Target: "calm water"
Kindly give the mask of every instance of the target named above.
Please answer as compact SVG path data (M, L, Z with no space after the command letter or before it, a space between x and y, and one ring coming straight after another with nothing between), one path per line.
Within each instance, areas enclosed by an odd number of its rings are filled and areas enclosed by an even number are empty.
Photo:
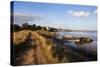
M84 31L80 32L58 32L56 33L62 36L66 35L70 35L74 37L89 37L93 39L93 42L81 45L82 46L77 46L79 47L90 50L90 51L97 52L97 32L95 31L89 31L85 32ZM73 44L70 45L77 47L74 42Z

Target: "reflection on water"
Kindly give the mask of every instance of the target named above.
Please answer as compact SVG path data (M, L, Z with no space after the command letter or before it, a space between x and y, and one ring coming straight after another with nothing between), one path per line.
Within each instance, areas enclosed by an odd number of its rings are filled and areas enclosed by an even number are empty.
M97 32L95 31L85 31L87 32L83 31L85 32L81 31L83 32L57 32L57 34L60 34L62 36L66 35L70 35L74 37L89 37L94 40L92 41L94 42L83 44L85 45L76 46L74 42L72 40L70 43L70 41L65 43L65 45L68 45L69 42L71 47L72 46L78 48L76 47L81 48L83 48L93 52L97 52Z

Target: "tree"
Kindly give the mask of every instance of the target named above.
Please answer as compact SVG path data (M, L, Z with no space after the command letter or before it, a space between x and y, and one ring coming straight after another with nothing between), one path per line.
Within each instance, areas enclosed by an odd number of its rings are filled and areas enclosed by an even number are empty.
M47 31L48 30L47 27L42 27L42 30Z
M12 32L15 32L20 30L20 26L16 24L12 24L11 26L12 28Z
M41 26L37 26L37 30L41 30L43 28Z
M28 23L26 22L27 23L23 23L21 29L23 30L24 29L28 29L29 27Z
M33 30L36 30L36 25L34 23L32 26Z

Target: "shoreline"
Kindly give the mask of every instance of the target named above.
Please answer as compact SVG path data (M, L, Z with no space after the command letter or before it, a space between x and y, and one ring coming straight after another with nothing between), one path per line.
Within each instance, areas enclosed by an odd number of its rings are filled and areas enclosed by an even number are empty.
M98 54L95 52L91 52L91 50L85 49L81 47L78 47L76 44L77 48L71 46L65 45L64 44L64 43L69 41L65 40L65 41L62 39L57 39L57 38L53 36L52 38L51 36L51 39L53 42L54 40L57 45L61 45L62 47L62 43L66 48L66 46L71 47L71 48L76 50L77 51L83 51L81 52L87 51L87 54L91 53L89 54L96 56ZM78 38L73 37L76 39ZM83 45L85 46L84 42ZM86 43L89 44L89 43L90 42ZM72 37L72 39L73 39L73 38ZM70 40L70 42L71 42L71 41Z
M37 62L35 63L34 61L34 64L44 64L57 63L65 63L74 62L78 62L82 61L80 62L91 61L96 61L97 59L97 54L95 54L92 52L82 48L80 48L74 47L69 45L72 43L67 40L62 39L58 39L54 36L56 35L55 32L43 31L38 31L22 30L24 31L13 32L17 34L13 36L15 36L15 40L14 43L18 45L14 45L14 44L12 45L16 46L15 49L15 55L16 53L15 57L17 57L13 59L15 59L19 58L20 60L23 59L19 57L24 55L23 52L24 49L25 51L25 53L29 53L29 55L26 55L26 57L31 56L29 59L27 58L28 59L23 58L26 60L26 63L25 61L23 61L24 65L25 63L30 64L32 64L28 62L27 61L28 60L32 58L37 59L41 58L42 59L44 60L37 60ZM30 52L30 51L34 53L31 53L35 55L33 57ZM65 41L68 45L64 45ZM34 47L34 45L36 45L39 47ZM33 61L31 60L30 60L30 62ZM21 64L20 62L17 63ZM37 58L34 57L38 56L37 57ZM17 54L16 52L17 50ZM21 52L22 54L20 54ZM18 58L17 56L18 54Z

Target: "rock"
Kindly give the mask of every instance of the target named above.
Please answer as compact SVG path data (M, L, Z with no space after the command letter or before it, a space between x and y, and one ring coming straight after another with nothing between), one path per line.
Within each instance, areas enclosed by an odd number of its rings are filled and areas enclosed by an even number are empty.
M93 41L91 38L87 37L81 37L76 39L75 38L75 42L76 44L80 44L89 43Z

